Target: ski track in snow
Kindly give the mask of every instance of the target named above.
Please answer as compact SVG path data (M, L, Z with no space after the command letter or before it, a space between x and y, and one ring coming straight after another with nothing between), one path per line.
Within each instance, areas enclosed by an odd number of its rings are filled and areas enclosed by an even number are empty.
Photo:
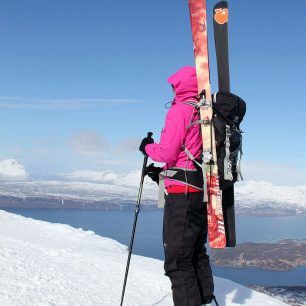
M96 235L91 231L85 231L61 224L53 224L24 217L0 211L0 305L7 306L39 305L84 306L98 305L108 306L119 305L120 301L127 257L127 247L114 240ZM163 275L163 262L159 260L133 255L131 259L131 263L125 297L125 306L173 306L169 279ZM227 280L215 277L216 295L221 306L241 305L260 306L277 306L288 305L280 301Z

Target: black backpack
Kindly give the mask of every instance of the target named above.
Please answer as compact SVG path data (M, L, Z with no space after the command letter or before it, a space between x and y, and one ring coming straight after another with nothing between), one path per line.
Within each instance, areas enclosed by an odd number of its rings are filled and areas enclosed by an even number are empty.
M233 185L238 179L243 179L240 170L240 163L242 152L242 132L240 129L240 125L246 112L246 102L238 96L231 93L223 92L218 92L213 95L213 124L215 131L215 136L217 156L218 170L220 181L220 189L223 190Z
M246 112L246 103L239 97L231 93L219 91L212 96L213 117L211 123L214 128L216 145L218 170L220 189L224 190L232 186L239 179L243 179L240 170L240 163L242 152L242 132L240 129L240 124ZM162 174L174 180L183 182L186 184L193 187L199 188L198 183L203 184L203 188L205 196L203 201L207 201L207 193L205 192L207 185L205 164L203 160L197 160L183 144L182 149L194 163L196 167L200 170L203 176L203 180L198 180L198 175L192 179L192 177L188 178L186 169L178 168L170 168L167 173ZM194 107L199 111L202 103L188 102L183 103ZM196 124L203 123L201 119L190 122L191 123L185 128L187 129ZM208 165L214 161L211 160L207 162Z

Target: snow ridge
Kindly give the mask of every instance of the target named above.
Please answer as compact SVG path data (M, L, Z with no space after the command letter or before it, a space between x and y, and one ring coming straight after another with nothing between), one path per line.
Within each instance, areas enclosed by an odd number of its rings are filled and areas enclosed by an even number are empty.
M60 224L54 224L23 217L0 211L0 222L1 226L0 237L0 305L6 306L41 305L83 305L92 306L101 305L108 306L119 305L127 256L127 247L111 239L99 236L90 231L85 231ZM158 260L133 255L126 289L125 306L173 306L169 279L163 275L163 263ZM261 293L252 290L230 281L215 277L216 295L221 305L233 306L238 305L261 306L282 306L287 304Z

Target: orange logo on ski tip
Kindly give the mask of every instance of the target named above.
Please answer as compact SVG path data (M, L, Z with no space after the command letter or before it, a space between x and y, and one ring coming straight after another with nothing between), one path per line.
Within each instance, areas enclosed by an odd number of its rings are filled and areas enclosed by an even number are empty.
M215 21L219 24L226 24L224 23L228 22L228 9L226 8L217 8L219 9L215 9L215 13L214 17Z

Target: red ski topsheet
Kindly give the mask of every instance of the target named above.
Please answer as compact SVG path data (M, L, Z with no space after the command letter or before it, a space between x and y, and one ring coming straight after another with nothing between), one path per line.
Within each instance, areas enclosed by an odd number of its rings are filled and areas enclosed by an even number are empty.
M209 68L208 55L208 49L206 7L206 0L188 0L189 6L194 52L196 66L199 94L205 89L206 105L200 108L200 113L201 119L211 121L212 115L211 94ZM214 134L214 130L210 124L202 124L201 126L203 145L203 151L211 153L212 157L213 165L209 165L206 170L208 185L208 229L209 243L211 248L224 248L226 245L226 238L224 229L224 225L221 194L219 184L216 150Z

